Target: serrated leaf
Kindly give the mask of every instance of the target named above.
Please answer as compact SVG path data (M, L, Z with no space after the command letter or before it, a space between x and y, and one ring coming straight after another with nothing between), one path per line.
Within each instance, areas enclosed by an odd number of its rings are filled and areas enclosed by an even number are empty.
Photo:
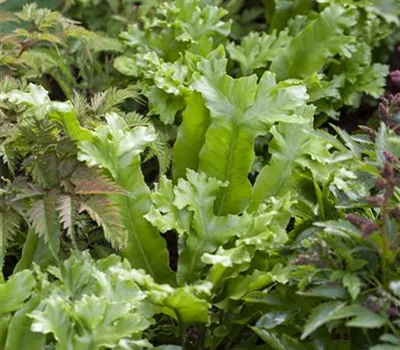
M60 223L62 224L64 230L66 230L69 237L74 239L75 226L76 220L77 211L78 207L77 202L72 196L66 195L60 195L57 200L58 202L57 211L58 209L60 219Z
M92 196L87 200L79 202L79 212L86 211L89 215L99 226L103 228L104 234L107 240L115 247L120 249L127 246L128 235L126 229L123 225L120 210L113 200L105 196Z
M304 340L306 338L318 328L323 325L330 321L332 316L339 310L345 307L345 303L335 301L324 303L314 308L305 325L301 336L301 340Z
M362 285L361 281L356 275L348 273L343 278L343 284L347 289L353 301L356 300L361 290Z
M50 189L55 187L58 183L58 161L56 153L49 151L33 160L31 172L34 182L41 186L42 188L46 189Z
M35 230L38 235L44 238L45 242L49 245L51 251L55 259L57 259L60 243L59 241L60 237L60 226L58 218L58 214L56 209L57 205L57 198L56 193L49 193L49 194L38 200L32 203L31 207L28 212L29 218L32 226Z
M75 186L75 193L80 194L90 195L99 194L128 194L128 192L119 186L116 185L110 178L103 175L97 169L91 168L81 167L75 171L72 175L71 180Z
M18 214L11 210L7 210L5 211L0 211L0 267L3 268L4 259L9 242L18 230L20 222L20 218Z

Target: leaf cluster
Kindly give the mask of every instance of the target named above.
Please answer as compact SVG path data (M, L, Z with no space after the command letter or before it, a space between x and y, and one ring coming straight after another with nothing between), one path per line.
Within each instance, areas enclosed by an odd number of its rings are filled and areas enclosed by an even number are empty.
M192 0L155 1L67 0L62 12L46 10L32 4L2 18L18 21L18 28L0 39L0 68L4 76L0 81L0 275L0 348L9 349L231 349L398 349L400 342L400 146L400 93L381 98L377 119L351 133L336 123L324 123L329 118L338 118L342 106L357 107L365 94L375 99L383 93L387 66L380 62L400 22L396 16L400 9L391 1L226 1Z

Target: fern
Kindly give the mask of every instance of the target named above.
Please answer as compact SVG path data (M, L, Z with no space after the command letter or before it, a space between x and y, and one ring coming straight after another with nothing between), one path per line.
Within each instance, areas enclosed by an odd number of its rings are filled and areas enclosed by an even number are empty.
M81 166L74 171L71 177L71 181L74 185L74 193L83 195L106 194L127 194L128 192L119 186L114 183L110 178L102 174L100 170L95 168L88 168Z
M92 97L90 103L94 114L100 116L110 112L120 111L115 107L123 103L128 99L136 99L138 94L137 88L131 87L124 89L118 89L113 87L103 92L99 93Z
M36 234L43 238L48 245L53 256L58 261L58 254L60 246L60 227L57 210L57 195L55 192L51 192L44 197L33 202L31 207L28 212L28 217L29 221L36 232Z
M76 241L75 232L75 228L77 220L78 207L78 203L77 199L72 196L68 195L60 195L57 199L58 204L57 208L56 208L59 214L59 219L62 226L73 243L75 248L78 248Z
M21 217L14 211L10 210L6 210L0 207L0 270L2 270L7 249L9 243L15 236L18 233L21 222ZM0 204L1 202L1 196L0 198Z
M93 196L86 200L79 202L79 213L87 212L92 219L101 227L102 227L106 238L114 247L120 249L124 248L127 244L128 235L126 230L122 223L120 212L114 201L106 196Z

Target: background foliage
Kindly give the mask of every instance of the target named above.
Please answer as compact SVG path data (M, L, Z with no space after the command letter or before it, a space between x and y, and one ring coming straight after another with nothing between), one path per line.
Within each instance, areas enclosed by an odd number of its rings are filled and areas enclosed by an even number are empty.
M0 1L0 184L0 349L277 349L354 349L395 350L400 348L400 137L400 60L398 54L400 4L395 0L298 1L146 0L70 0L55 2Z

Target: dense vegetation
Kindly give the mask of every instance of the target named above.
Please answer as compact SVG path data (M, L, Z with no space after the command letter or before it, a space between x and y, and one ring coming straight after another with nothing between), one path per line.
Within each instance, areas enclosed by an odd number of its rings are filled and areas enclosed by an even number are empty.
M30 2L0 0L0 282L0 348L5 350L186 349L324 350L333 349L400 350L400 70L400 3L396 0L169 0L71 0Z

